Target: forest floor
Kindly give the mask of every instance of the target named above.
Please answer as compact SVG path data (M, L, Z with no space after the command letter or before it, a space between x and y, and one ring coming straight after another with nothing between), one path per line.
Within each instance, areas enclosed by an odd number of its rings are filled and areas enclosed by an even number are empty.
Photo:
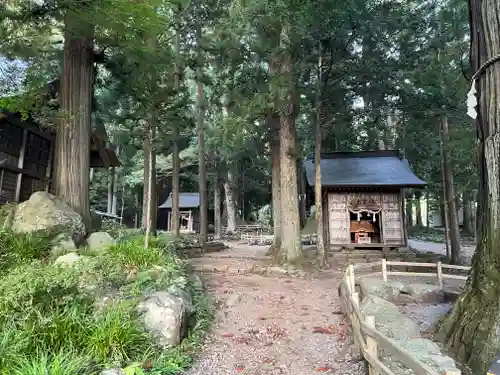
M207 287L217 301L217 318L213 329L194 367L188 371L186 375L225 375L241 373L247 375L308 375L320 372L348 375L362 375L366 372L364 362L351 357L347 326L340 309L338 290L342 266L334 267L315 275L305 274L300 277L291 277L284 274L271 276L250 273L243 271L253 266L261 266L266 263L266 246L231 245L231 249L220 253L207 254L203 257L191 260L196 269L217 269L222 271L202 274Z

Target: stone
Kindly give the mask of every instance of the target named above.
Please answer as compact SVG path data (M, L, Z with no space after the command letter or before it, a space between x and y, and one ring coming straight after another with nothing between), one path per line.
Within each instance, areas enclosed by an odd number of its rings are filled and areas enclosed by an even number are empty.
M53 231L60 233L66 233L78 244L84 237L86 230L82 216L74 211L72 208L55 196L44 191L39 191L32 194L29 200L19 204L13 216L11 229L15 232L32 232L44 230Z
M384 281L379 278L361 278L359 282L360 287L362 296L375 295L381 298L386 299L390 299L397 298L404 287L403 283L399 281Z
M402 293L406 293L411 296L413 301L417 302L426 303L436 303L444 301L444 293L439 286L435 285L427 284L410 284L403 287L400 292Z
M111 236L111 235L106 232L94 232L88 237L86 241L88 249L92 251L101 251L107 248L116 244L116 242Z
M165 348L178 345L187 333L187 329L186 320L187 320L186 307L183 299L172 295L163 291L159 291L153 293L138 305L138 310L141 314L147 331L153 334L158 340L158 344Z
M242 295L239 293L233 293L235 294L231 294L225 303L226 307L233 307L237 305L242 299Z
M436 371L436 373L442 374L448 371L453 372L457 370L454 360L448 356L445 355L439 345L425 338L413 338L415 339L403 340L399 340L395 343L403 349L412 354L412 356ZM389 365L395 374L401 375L409 373L407 368L395 358L392 358L391 353L385 353L383 362Z
M190 280L184 276L180 276L173 280L170 286L168 287L167 292L172 295L183 299L186 308L186 312L190 315L194 314L196 311L195 306L194 308L192 297L189 291L189 286Z
M91 223L90 224L91 226L90 231L93 232L97 232L101 230L102 228L102 216L97 213L96 211L92 210L90 212Z
M106 369L99 374L102 375L125 375L125 372L121 369Z
M202 292L205 288L203 280L198 274L194 273L192 273L191 276L193 284L195 290Z
M70 266L79 261L85 260L83 259L85 258L73 252L67 254L60 256L56 259L54 263L57 264L68 266Z
M77 252L77 247L73 239L67 235L63 233L55 237L52 241L53 247L52 245L51 252L52 256L55 257L66 254L72 252Z
M361 311L364 316L373 316L375 320L376 328L387 337L402 340L406 339L417 338L421 336L419 326L412 320L399 310L398 306L388 301L374 295L369 295L362 299L360 306Z

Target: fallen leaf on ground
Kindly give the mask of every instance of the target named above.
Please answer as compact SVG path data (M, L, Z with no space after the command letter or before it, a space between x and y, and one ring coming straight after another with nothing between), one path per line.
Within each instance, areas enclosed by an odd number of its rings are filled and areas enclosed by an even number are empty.
M237 365L235 368L238 373L239 371L239 373L244 371L245 369L245 367L241 365Z
M272 358L265 358L263 361L264 364L269 364L273 365L276 364L277 360L276 362L276 359Z
M327 372L331 370L329 367L317 367L315 370L318 372Z
M226 338L230 338L234 336L234 334L229 332L224 332L226 333L222 333L221 336Z
M312 330L313 333L331 334L333 334L333 332L332 330L328 328L318 327L313 327Z

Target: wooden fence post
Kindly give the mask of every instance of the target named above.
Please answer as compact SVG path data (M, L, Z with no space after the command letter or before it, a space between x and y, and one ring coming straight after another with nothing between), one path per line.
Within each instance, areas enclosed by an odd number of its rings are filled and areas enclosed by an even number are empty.
M359 294L356 292L354 292L353 291L352 296L354 303L355 307L359 309Z
M354 293L355 291L355 280L354 267L351 263L349 266L349 277L351 292Z
M367 350L372 357L373 359L378 360L378 346L377 341L373 338L367 335L366 338L366 342ZM367 316L365 319L366 324L371 327L375 329L375 320L373 316ZM368 374L371 375L380 375L375 368L368 364Z
M385 258L383 258L382 261L382 275L383 281L387 281L387 263Z
M437 264L437 272L438 284L441 290L442 288L443 290L443 280L442 265L441 261L438 261Z

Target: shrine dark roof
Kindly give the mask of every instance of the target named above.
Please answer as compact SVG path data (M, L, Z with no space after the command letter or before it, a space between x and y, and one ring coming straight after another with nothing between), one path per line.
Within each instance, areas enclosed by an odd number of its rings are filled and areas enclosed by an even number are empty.
M198 208L200 204L200 198L199 193L180 193L179 196L179 208ZM170 193L167 199L163 204L158 207L160 208L172 208L172 193Z
M399 151L370 151L366 152L345 152L321 153L321 163L322 185L326 187L399 187L399 188L408 187L421 188L425 186L425 182L416 176L412 171L407 160L401 156ZM303 164L309 186L315 186L315 171L314 160L308 159Z

